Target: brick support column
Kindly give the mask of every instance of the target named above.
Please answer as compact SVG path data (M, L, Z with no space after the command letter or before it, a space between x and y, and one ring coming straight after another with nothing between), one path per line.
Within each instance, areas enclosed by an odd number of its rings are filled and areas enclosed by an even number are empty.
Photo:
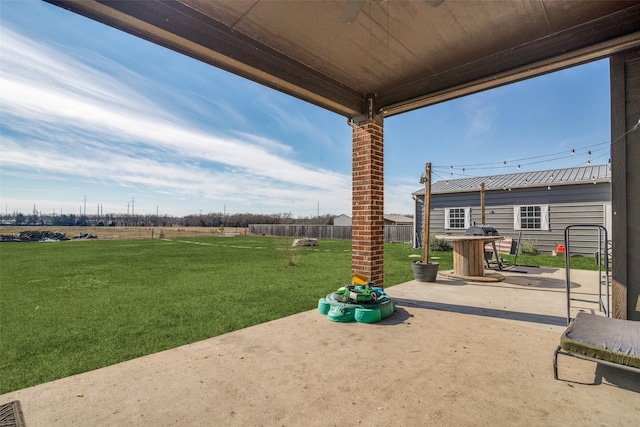
M369 119L353 124L352 203L352 274L357 272L365 275L378 286L384 286L384 190L383 125L382 120Z

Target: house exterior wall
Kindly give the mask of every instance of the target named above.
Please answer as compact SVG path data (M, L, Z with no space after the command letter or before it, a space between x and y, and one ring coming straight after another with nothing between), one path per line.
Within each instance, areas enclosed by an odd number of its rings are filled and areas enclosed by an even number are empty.
M547 187L489 190L485 191L485 224L495 227L499 233L507 238L517 238L522 231L522 240L534 240L542 253L550 253L559 245L564 243L565 227L574 224L588 224L605 225L605 205L611 203L611 184L602 182L596 184L588 183ZM470 208L470 224L481 224L480 191L444 194L432 194L431 207L430 234L464 234L466 229L445 229L445 208ZM549 205L549 230L518 230L514 230L514 205L530 206L535 205ZM592 255L598 249L598 230L582 229L571 230L571 254ZM422 233L423 209L423 196L417 196L416 207L416 231ZM607 239L611 240L610 232Z
M352 224L352 218L348 216L343 214L343 215L336 216L334 219L333 225L338 226L351 226Z

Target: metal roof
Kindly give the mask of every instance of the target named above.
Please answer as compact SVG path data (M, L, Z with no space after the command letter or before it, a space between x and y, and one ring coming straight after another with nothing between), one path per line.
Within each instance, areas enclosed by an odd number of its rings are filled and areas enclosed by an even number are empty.
M593 165L591 166L526 172L455 179L444 179L433 183L431 188L432 194L437 194L480 191L480 186L484 182L486 191L520 188L530 188L588 183L611 182L611 171L609 165ZM424 188L413 193L415 195L424 195Z
M605 57L640 46L640 1L515 0L476 1L434 0L413 1L347 0L308 1L264 0L96 0L45 0L52 3L309 102L350 118L371 114L389 116Z
M385 214L383 219L389 221L394 222L398 222L402 223L413 222L413 218L402 215L390 214ZM334 219L341 217L345 217L351 219L351 217L345 214L340 214L342 215L335 216Z
M402 215L398 215L392 214L390 215L384 215L384 220L393 222L398 223L411 223L415 220L411 217L409 217Z

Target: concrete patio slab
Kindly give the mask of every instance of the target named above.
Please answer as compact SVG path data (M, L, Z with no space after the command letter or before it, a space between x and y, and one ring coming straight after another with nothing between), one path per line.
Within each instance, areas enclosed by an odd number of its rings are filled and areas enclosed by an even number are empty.
M333 323L314 310L174 349L0 396L0 403L20 400L27 426L153 426L176 425L203 426L339 426L372 425L416 426L427 425L451 426L518 425L637 425L640 419L640 375L573 358L559 357L559 381L553 379L552 356L566 323L566 308L564 270L519 267L520 272L505 271L506 281L498 283L471 283L439 278L436 283L407 282L387 289L399 308L393 316L377 324ZM597 312L597 272L572 272L576 309Z

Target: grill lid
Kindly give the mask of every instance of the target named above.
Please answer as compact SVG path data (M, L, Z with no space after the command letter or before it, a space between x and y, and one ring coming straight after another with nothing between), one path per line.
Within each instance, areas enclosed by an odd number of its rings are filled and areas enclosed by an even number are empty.
M490 226L481 226L473 225L466 230L465 234L468 235L491 236L498 236L499 234L497 230L494 227Z

